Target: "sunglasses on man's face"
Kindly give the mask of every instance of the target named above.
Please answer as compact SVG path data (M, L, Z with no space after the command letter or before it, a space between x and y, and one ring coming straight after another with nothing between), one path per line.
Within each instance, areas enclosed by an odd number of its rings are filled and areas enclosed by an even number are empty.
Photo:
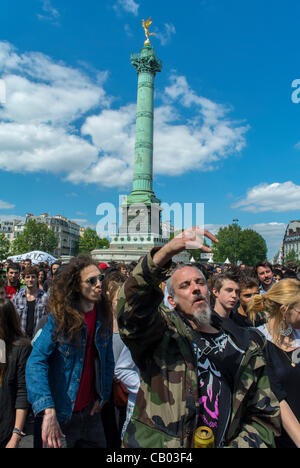
M100 284L101 283L104 277L103 273L102 275L101 273L100 275L93 277L90 278L85 281L92 286L95 286L99 280Z

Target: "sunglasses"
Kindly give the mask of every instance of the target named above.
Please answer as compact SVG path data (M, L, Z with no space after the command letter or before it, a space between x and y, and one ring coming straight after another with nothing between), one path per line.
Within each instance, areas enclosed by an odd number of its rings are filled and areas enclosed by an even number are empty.
M104 277L104 275L102 274L99 275L94 277L92 277L86 280L86 283L90 284L91 286L95 286L99 280L100 284L101 283Z

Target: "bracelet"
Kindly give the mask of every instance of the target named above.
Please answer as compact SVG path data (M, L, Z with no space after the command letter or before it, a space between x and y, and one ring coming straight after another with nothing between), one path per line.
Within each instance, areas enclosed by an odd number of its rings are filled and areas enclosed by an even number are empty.
M26 434L22 432L22 431L17 428L14 428L12 432L20 436L21 438L25 436Z

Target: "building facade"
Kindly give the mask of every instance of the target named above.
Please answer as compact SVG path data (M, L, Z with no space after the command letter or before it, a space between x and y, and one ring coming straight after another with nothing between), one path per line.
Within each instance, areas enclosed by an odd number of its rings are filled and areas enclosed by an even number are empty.
M52 216L46 213L36 216L27 212L25 220L17 219L0 219L0 233L3 233L8 240L12 242L23 232L27 222L30 220L34 220L38 223L46 224L49 229L51 229L57 238L58 244L56 249L53 254L56 257L69 256L73 256L77 255L79 236L80 238L80 226L76 223L60 215Z
M50 228L57 238L58 244L56 249L53 254L55 257L68 256L75 256L77 253L79 237L80 237L80 226L74 222L60 215L51 216L47 213L42 214L38 216L32 214L28 213L26 215L26 223L30 220L34 220L38 223L44 223Z
M295 252L297 261L298 260L300 260L300 220L296 221L290 221L285 232L285 233L283 241L283 263L285 263L287 257L290 252L293 251Z
M10 241L8 242L13 242L19 234L23 232L25 226L24 221L23 221L19 219L1 219L0 217L0 233L5 235L5 237Z

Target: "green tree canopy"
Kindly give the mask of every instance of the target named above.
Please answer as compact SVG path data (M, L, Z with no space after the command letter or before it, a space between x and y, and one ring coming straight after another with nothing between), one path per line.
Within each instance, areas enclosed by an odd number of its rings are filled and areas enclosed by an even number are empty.
M259 261L266 260L267 250L266 243L262 236L255 231L250 229L246 229L242 230L238 224L232 224L219 230L216 236L219 242L218 244L214 244L212 249L213 251L213 259L217 262L224 262L228 258L231 263L235 263L239 260L249 266L254 266Z
M26 224L23 233L21 234L13 241L11 251L12 255L17 255L26 253L31 251L38 250L53 254L57 246L58 241L54 233L48 228L46 224L38 223L34 220L29 220Z
M289 262L299 263L298 262L298 258L296 253L294 249L291 249L285 257L285 265Z
M94 249L108 248L110 244L107 238L99 238L99 237L96 231L88 227L85 231L84 236L79 239L79 243L78 245L79 249L79 253L91 253Z
M10 248L10 243L3 233L1 233L0 236L0 261L1 261L7 258L9 254Z

